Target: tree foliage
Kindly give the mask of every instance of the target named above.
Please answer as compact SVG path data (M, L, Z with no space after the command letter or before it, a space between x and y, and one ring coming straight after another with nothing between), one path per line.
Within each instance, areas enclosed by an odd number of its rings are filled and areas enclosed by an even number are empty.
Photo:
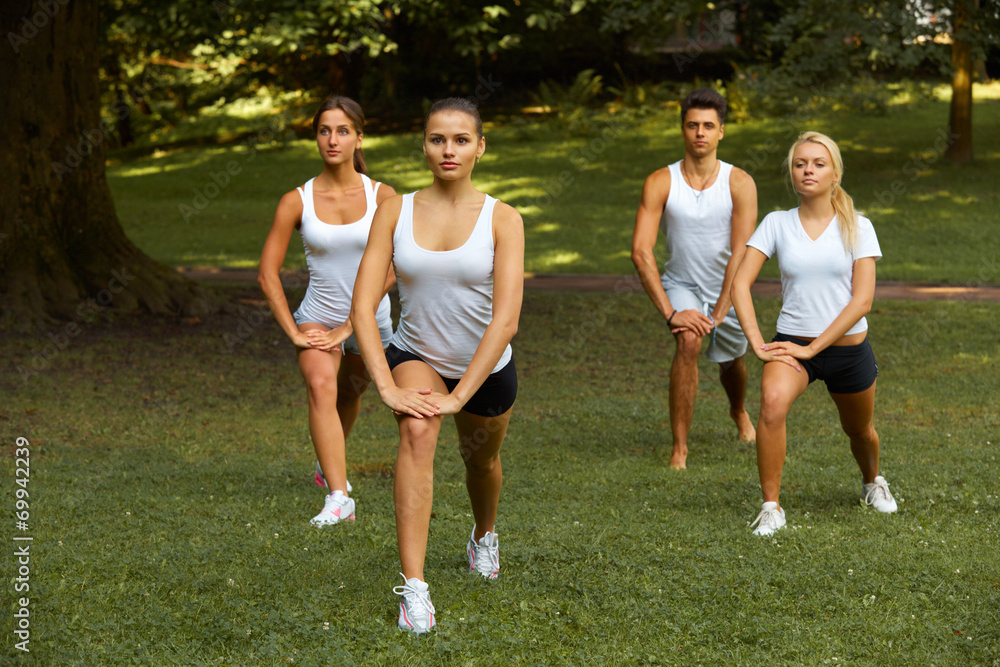
M105 174L106 143L111 130L101 121L98 85L98 8L90 3L47 3L28 0L14 0L0 5L0 23L4 34L23 38L9 49L0 49L0 66L15 93L0 108L0 124L9 130L6 150L0 153L0 170L6 177L0 181L0 269L5 277L0 283L0 328L32 329L58 320L71 322L62 332L50 336L56 354L75 334L109 308L164 314L200 315L211 308L210 301L199 287L170 268L154 262L126 237L118 222ZM23 16L32 22L30 36L22 23L18 34L14 32Z

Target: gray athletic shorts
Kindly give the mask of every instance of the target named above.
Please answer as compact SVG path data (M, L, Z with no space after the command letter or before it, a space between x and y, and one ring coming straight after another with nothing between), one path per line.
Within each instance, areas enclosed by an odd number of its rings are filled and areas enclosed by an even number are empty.
M740 326L735 309L731 307L724 321L716 328L714 338L712 333L704 337L710 342L705 354L708 360L717 363L729 362L743 356L747 348L747 341ZM695 309L709 317L716 303L707 300L699 287L674 281L664 275L661 282L673 308L679 312L684 310Z
M342 349L344 353L348 353L360 355L360 350L357 344L354 333L346 339L342 345ZM384 323L380 323L380 335L383 348L387 347L393 335L391 321L387 327Z

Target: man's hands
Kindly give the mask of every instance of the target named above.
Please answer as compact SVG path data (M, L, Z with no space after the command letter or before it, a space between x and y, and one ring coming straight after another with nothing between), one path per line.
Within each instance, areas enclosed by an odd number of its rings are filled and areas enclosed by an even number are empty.
M682 311L678 311L671 317L670 326L671 333L675 334L685 330L690 331L699 336L705 336L711 334L712 330L720 321L713 324L712 319L695 309L690 309Z

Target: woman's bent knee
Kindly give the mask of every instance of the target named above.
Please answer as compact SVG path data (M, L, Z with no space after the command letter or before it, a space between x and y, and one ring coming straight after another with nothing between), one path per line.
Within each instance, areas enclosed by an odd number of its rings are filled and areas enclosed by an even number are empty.
M411 417L407 417L402 419L399 425L400 437L401 444L407 443L412 447L418 447L423 448L430 447L433 449L436 445L439 429L436 420L424 419L419 419Z
M765 387L762 391L761 396L760 419L768 424L785 421L791 405L787 395L783 392L770 389Z
M335 378L322 373L316 373L309 375L306 379L306 384L309 394L313 397L320 398L330 396L336 396L337 392L337 383Z

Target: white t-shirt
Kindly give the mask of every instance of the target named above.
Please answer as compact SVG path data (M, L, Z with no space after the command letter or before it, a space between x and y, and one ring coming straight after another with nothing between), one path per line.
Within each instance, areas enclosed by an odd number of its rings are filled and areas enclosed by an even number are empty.
M853 262L859 258L873 257L878 261L882 256L873 225L869 219L858 214L858 239L856 251L852 253L845 250L836 215L821 235L814 241L804 231L796 209L773 212L767 215L746 245L758 249L769 258L777 254L782 286L782 306L777 322L777 332L788 335L810 337L818 337L839 316L852 298ZM867 331L867 319L863 317L844 335Z

